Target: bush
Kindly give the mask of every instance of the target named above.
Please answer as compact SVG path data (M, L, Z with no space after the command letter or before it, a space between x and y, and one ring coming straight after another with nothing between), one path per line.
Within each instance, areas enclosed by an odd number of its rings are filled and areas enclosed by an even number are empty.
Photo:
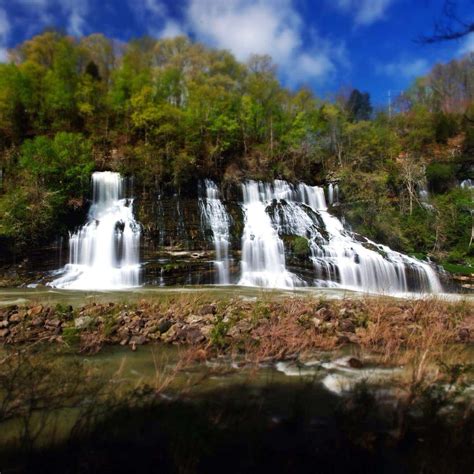
M27 140L21 148L20 157L20 165L27 177L31 178L37 184L43 186L50 190L61 194L65 198L81 197L89 188L90 176L94 168L94 162L92 158L92 150L90 142L78 133L71 133L61 132L56 134L53 140L45 136L39 136L32 140Z
M458 124L454 116L450 114L445 114L441 112L434 116L435 136L436 142L442 144L446 144L449 138L453 137L458 131Z
M455 169L454 165L447 163L431 163L426 170L426 174L430 187L436 192L444 192L448 189L450 184L455 178Z

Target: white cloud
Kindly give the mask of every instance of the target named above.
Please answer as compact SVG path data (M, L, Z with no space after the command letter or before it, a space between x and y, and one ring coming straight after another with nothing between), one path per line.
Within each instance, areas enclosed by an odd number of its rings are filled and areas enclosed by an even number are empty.
M159 35L159 37L164 38L172 38L178 36L185 35L186 33L183 29L179 23L173 20L167 20L165 23L164 27L160 30Z
M247 61L252 54L269 54L278 65L282 74L288 83L295 83L305 80L323 79L335 71L337 65L347 63L344 45L332 43L319 37L316 33L312 33L310 39L303 40L304 21L294 7L293 0L186 0L181 7L182 20L178 23L176 19L172 18L163 0L129 0L130 6L140 20L146 24L149 33L159 37L169 37L181 34L188 34L205 43L216 48L230 50L240 61Z
M6 46L6 42L11 29L9 20L5 10L2 8L0 8L0 62L2 63L8 61L8 52Z
M286 58L301 46L300 29L301 20L291 7L290 2L283 0L272 2L268 1L228 0L224 2L217 2L210 0L191 0L187 12L187 18L191 29L201 39L220 48L229 49L241 60L245 60L252 54L270 54L278 62Z
M8 60L8 52L7 48L1 47L0 48L0 63L6 63Z
M459 49L459 55L463 55L474 52L474 33L472 33L467 36L466 36Z
M130 8L140 21L145 26L147 33L158 38L170 38L182 35L186 35L187 33L183 26L171 17L168 9L163 0L129 0L129 4Z
M24 9L25 18L34 19L36 29L41 29L42 27L51 25L55 23L55 15L58 10L62 12L66 18L66 28L68 33L77 36L84 34L87 21L87 16L89 12L89 0L12 0L13 3L16 3Z
M398 61L379 66L377 68L377 73L393 77L394 76L401 76L407 79L411 79L427 74L430 68L430 65L428 61L422 58L416 59L407 59L409 60L402 59Z
M211 0L189 0L186 16L188 28L198 39L214 46L232 51L239 60L245 61L253 54L269 54L278 65L286 81L294 84L302 81L327 78L338 66L347 62L344 46L335 44L321 38L314 32L304 41L304 21L296 10L292 0L228 0L224 2L218 2Z
M388 9L395 0L336 0L334 4L337 8L346 13L354 15L354 20L356 25L369 25L385 18Z
M59 3L68 19L67 31L73 35L80 36L84 33L86 22L86 17L88 13L88 0L60 0Z
M6 11L2 8L0 8L0 41L3 41L8 35L10 31L10 25Z

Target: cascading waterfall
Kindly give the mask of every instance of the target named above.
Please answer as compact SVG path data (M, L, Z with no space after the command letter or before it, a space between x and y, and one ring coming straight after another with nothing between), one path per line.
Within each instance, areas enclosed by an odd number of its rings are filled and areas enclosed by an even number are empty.
M301 184L295 187L284 181L277 180L272 184L249 182L244 185L244 209L246 226L243 239L242 276L241 283L246 284L250 283L265 286L281 286L292 287L295 283L295 276L286 271L282 240L279 235L297 235L307 239L316 274L314 286L334 286L371 292L404 293L411 289L428 292L440 292L441 286L436 273L429 264L393 251L389 248L348 232L337 218L328 213L323 188ZM258 275L257 269L267 274L270 267L282 276L275 275L271 281L248 277L254 273ZM256 240L256 236L263 235L263 230L253 230L252 226L265 229L264 237ZM249 204L256 207L249 212ZM278 285L270 284L277 279ZM249 215L253 218L249 226Z
M218 278L217 280L219 284L229 284L229 255L230 235L229 231L230 223L230 218L219 196L219 191L216 185L212 180L206 179L204 182L206 193L206 197L200 197L199 202L203 223L212 231L215 250L215 259L214 263L217 273Z
M337 183L336 184L330 183L328 186L328 201L330 205L338 204L339 202L339 187Z
M260 286L274 288L291 288L300 281L295 275L286 270L284 245L277 232L267 211L273 197L267 184L250 181L242 184L243 197L244 229L242 239L242 256L240 285L253 286Z
M88 222L75 233L70 235L69 244L69 263L65 266L63 275L51 283L53 287L72 289L118 289L140 286L139 246L141 230L133 215L133 200L124 198L123 194L124 180L119 173L109 172L96 172L92 174L93 194L93 202L89 211Z

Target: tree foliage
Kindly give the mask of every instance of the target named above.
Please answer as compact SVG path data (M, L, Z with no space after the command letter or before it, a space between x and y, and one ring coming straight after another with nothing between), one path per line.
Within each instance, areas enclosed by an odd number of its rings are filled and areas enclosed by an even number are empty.
M88 187L90 173L95 169L114 169L133 176L145 187L168 186L178 190L203 177L234 181L241 178L305 180L314 184L339 181L345 215L355 229L403 251L430 254L437 258L470 259L470 249L466 233L471 216L464 195L457 190L457 181L471 177L474 148L474 62L472 54L433 68L425 77L419 78L397 100L391 117L379 109L375 114L368 94L355 89L345 99L332 102L319 99L308 87L290 91L279 83L277 69L270 57L255 55L246 63L239 63L229 52L210 49L185 37L158 40L147 36L121 45L99 34L76 39L54 31L45 31L12 49L10 64L0 64L0 165L4 182L0 191L0 241L19 249L52 239L53 234L70 223L67 217L79 206ZM429 204L420 197L427 185L430 197Z

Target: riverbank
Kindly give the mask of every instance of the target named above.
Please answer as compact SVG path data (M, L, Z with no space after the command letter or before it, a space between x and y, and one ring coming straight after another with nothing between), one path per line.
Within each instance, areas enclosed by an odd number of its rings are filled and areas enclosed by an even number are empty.
M279 292L245 292L238 297L226 290L176 290L157 293L139 292L121 296L54 293L48 297L35 291L35 302L7 305L0 309L0 467L3 472L33 472L39 464L50 472L152 471L159 465L161 472L221 472L224 465L228 472L315 472L342 472L399 471L463 472L471 462L472 425L472 345L474 330L473 302L465 301L450 302L434 298L411 300L378 297L340 298ZM238 462L229 463L228 452L237 453Z
M6 346L37 343L56 344L80 353L95 353L108 345L122 345L134 350L145 344L171 344L193 348L193 357L207 359L223 354L243 357L251 361L274 360L302 357L316 350L330 350L351 344L384 356L389 360L402 357L406 350L427 348L431 352L438 352L449 346L471 344L474 337L474 303L463 300L452 302L431 298L408 300L378 297L335 299L318 296L262 294L260 298L252 297L247 298L224 296L204 293L172 294L138 299L127 302L97 302L66 304L62 303L14 304L0 309L0 342Z

